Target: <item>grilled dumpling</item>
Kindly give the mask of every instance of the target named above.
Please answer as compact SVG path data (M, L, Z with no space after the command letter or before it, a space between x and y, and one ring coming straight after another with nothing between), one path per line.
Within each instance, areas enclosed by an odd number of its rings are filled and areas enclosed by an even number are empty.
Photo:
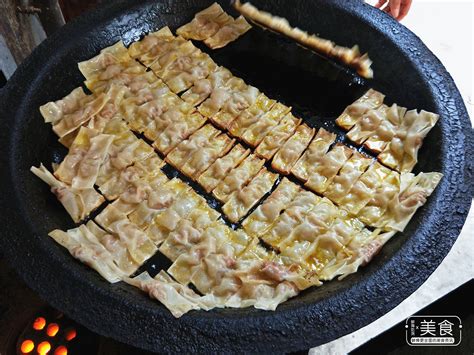
M203 41L209 48L216 49L221 48L225 46L229 43L236 40L237 38L241 36L251 28L251 25L247 22L243 16L239 16L239 17L231 22L227 23L218 30L215 34L208 38Z
M264 200L262 204L257 207L248 218L245 219L242 225L246 232L252 235L259 235L264 233L276 220L282 211L288 207L290 203L300 190L300 187L284 177L277 187L268 198Z
M323 193L325 191L346 161L350 158L354 151L351 149L339 143L338 143L327 153L322 157L319 162L315 162L312 168L305 186L318 193Z
M301 119L296 118L289 112L285 117L283 117L277 126L271 129L258 146L255 152L258 156L267 160L270 160L274 155L287 140L293 135L301 121Z
M186 140L182 142L173 149L166 157L166 161L175 167L179 169L184 166L189 159L192 154L197 152L205 146L211 140L215 137L219 135L220 131L215 128L212 125L208 124L198 130L194 133Z
M364 142L364 146L368 149L375 153L380 153L392 139L396 132L398 128L401 124L406 112L406 108L400 107L396 104L394 104L387 110L386 110L383 119L376 129L371 133L369 138Z
M76 228L71 229L66 232L57 229L50 232L49 236L55 240L59 244L67 249L73 257L94 269L110 283L116 283L128 275L114 263L112 254L98 241L94 234L89 231L85 225L82 225Z
M391 171L376 161L361 176L354 184L345 197L338 202L339 206L348 211L354 215L358 215L359 211L368 203L375 194L377 189L383 182L385 178L390 175Z
M410 173L402 173L400 177L400 191L388 204L387 209L383 216L377 223L377 225L386 229L398 231L403 231L404 229L415 213L417 209L424 205L428 196L430 196L440 181L443 175L440 173L433 172L431 173L420 173L416 176Z
M224 86L227 81L231 79L232 73L227 69L223 67L217 67L214 71L210 73L208 77L203 79L200 79L194 82L194 85L181 95L181 98L188 103L194 106L197 106L210 96L213 91Z
M109 148L114 138L112 135L98 134L93 130L82 127L72 145L68 154L55 172L55 175L62 181L72 186L72 188L79 189L93 188L97 178L101 166L108 153Z
M336 119L336 123L342 128L346 130L351 129L356 122L366 113L371 109L375 109L382 105L385 95L370 88L363 96L347 107L341 115Z
M423 140L436 123L439 118L437 114L424 111L418 113L415 109L406 113L401 126L397 131L395 135L389 143L378 157L379 160L386 165L400 172L410 172L416 164L418 160L418 152L422 144Z
M281 173L286 175L290 172L292 168L304 151L309 144L315 133L315 129L304 124L299 126L293 136L290 137L275 155L272 161L271 167Z
M230 221L235 222L239 221L242 217L246 215L249 211L266 193L270 191L277 178L277 175L269 172L264 168L257 175L249 184L238 191L234 192L228 201L223 205L222 210L229 219Z
M291 109L291 107L288 107L280 103L276 103L269 112L265 113L259 120L251 125L245 130L241 136L241 139L250 146L255 148L265 137L268 134L277 126L280 121Z
M307 181L311 172L316 164L319 164L322 158L327 152L336 139L336 134L329 132L322 128L319 128L318 132L314 138L309 145L307 149L291 170L291 173L299 179L303 181Z
M130 56L126 48L121 40L112 46L101 50L100 54L88 60L78 64L79 69L86 79L85 83L88 89L95 93L103 92L107 90L112 83L127 86L132 85L134 78L146 76L145 72L145 68Z
M218 3L213 3L211 6L195 14L195 15L192 21L182 26L177 29L177 34L187 39L192 39L200 41L206 40L214 35L224 26L233 22L233 18L226 13Z
M333 202L338 203L346 196L362 174L366 171L369 166L373 163L373 159L364 156L357 152L353 152L351 158L346 161L339 172L337 176L335 176L323 194Z
M211 138L205 145L198 150L189 154L188 161L181 167L181 171L188 176L196 180L200 174L204 171L218 158L226 154L232 147L235 141L224 133L216 137Z
M133 58L137 59L147 67L150 67L155 61L166 53L185 42L184 38L175 37L167 26L166 26L155 32L147 34L141 41L132 43L128 49L129 55Z
M236 144L229 153L222 157L217 159L207 170L200 175L197 181L207 192L211 192L218 184L222 180L226 177L229 172L238 165L250 154L250 150L247 150L239 144Z
M234 192L238 191L250 181L260 170L263 166L264 160L258 158L252 154L251 154L237 167L232 170L216 187L212 192L215 197L219 200L223 202L228 201L231 196Z
M33 167L29 170L50 186L51 190L62 204L75 223L78 223L89 215L93 211L101 205L105 200L94 188L82 189L75 189L64 183L58 180L41 164L39 168Z

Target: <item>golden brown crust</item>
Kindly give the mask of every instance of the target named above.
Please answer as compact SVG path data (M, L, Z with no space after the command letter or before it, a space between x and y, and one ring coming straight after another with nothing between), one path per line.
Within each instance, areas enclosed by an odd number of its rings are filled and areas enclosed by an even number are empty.
M357 45L351 48L342 47L329 40L323 39L315 35L310 35L306 32L296 27L291 27L287 20L283 18L275 16L267 12L259 10L254 6L248 2L243 5L239 0L235 0L233 5L242 15L255 22L278 33L282 34L296 41L300 44L315 51L338 61L356 70L358 74L365 78L373 78L373 71L371 67L372 62L367 53L362 55Z

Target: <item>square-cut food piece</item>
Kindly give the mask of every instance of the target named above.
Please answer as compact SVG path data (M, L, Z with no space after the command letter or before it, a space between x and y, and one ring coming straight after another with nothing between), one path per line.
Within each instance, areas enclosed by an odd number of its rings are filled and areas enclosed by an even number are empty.
M230 138L227 134L223 133L218 136L211 138L206 144L196 151L190 153L187 161L180 169L184 174L196 180L202 172L203 172L218 158L227 154L236 140Z
M232 78L232 73L227 69L223 67L217 67L214 71L210 73L208 77L195 81L193 86L180 96L186 102L194 106L197 106L209 97L213 91L224 86L226 82Z
M360 153L354 151L351 158L345 162L338 174L332 181L324 193L324 196L328 198L333 202L338 203L346 196L362 174L366 171L369 166L373 163L373 159L366 157Z
M182 26L177 29L177 34L187 39L191 39L201 41L208 39L218 32L222 27L234 21L232 17L227 14L218 3L213 3L211 6L195 14L195 15L192 21Z
M129 54L127 50L122 41L118 41L113 45L102 49L98 55L88 60L78 63L79 69L86 79L96 78L105 72L115 70L110 66L116 66L123 63L133 62L138 64Z
M234 77L226 84L230 88L223 90L217 90L212 93L210 99L211 109L220 108L218 112L211 116L210 119L218 126L227 130L231 123L246 109L251 106L256 102L257 98L260 93L258 89L250 85L243 84L239 83L243 80ZM207 101L203 103L206 104Z
M245 231L251 235L261 235L274 223L282 211L286 209L298 193L301 187L284 177L277 187L265 201L261 204L246 218L242 224Z
M93 211L101 205L105 200L95 189L91 188L79 190L71 188L70 186L60 181L45 168L42 163L39 168L33 167L29 170L51 187L51 192L55 194L58 199L64 207L75 223L78 223L89 215Z
M315 129L310 127L305 124L301 124L297 129L294 135L290 137L275 155L272 161L271 167L281 173L286 175L290 173L291 169L303 153L309 144L315 133Z
M71 91L70 93L60 100L49 102L39 107L39 109L46 123L56 124L60 121L67 115L77 111L98 98L94 95L87 95L81 86ZM96 104L92 112L88 112L88 115L92 115L100 109ZM100 97L104 101L104 95Z
M324 192L337 174L346 161L350 158L354 151L340 143L337 143L330 151L321 158L320 162L315 164L311 169L308 179L305 184L305 186L318 193L324 193Z
M238 166L231 171L217 186L212 192L215 197L219 200L223 202L227 202L233 193L241 189L255 176L256 176L264 164L264 160L257 158L255 155L251 154Z
M216 63L205 53L200 51L196 51L188 55L180 57L168 67L162 77L162 78L174 93L181 93L188 89L195 83L200 80L207 78L209 74L213 72L217 67Z
M121 40L112 46L101 50L100 54L86 61L80 62L78 65L81 72L87 80L85 82L87 88L93 92L97 93L106 91L112 83L128 86L133 82L135 77L144 76L146 68L140 64L130 56Z
M403 119L402 125L398 129L396 134L378 157L379 161L388 166L400 172L410 172L416 164L418 160L418 152L423 142L423 140L439 119L439 115L421 110L419 114L415 109L407 112Z
M177 65L181 62L180 58L183 58L185 62L189 62L191 56L195 55L202 52L190 41L184 41L174 48L169 50L169 51L160 57L154 62L152 63L150 67L155 74L160 78L163 78L168 75L169 72L173 72Z
M152 157L143 162L137 162L123 171L119 176L109 183L103 185L101 188L106 193L110 200L116 200L110 205L124 215L129 215L141 207L144 201L148 204L154 204L155 202L148 201L154 196L153 191L158 190L169 181L166 175L157 167L162 165L161 159L157 160Z
M274 155L287 140L293 135L301 121L301 119L296 118L289 112L285 117L283 117L277 126L272 128L264 138L258 146L255 152L258 156L267 160L270 160Z
M354 235L350 242L331 261L326 264L319 274L319 278L322 280L330 280L337 276L342 275L338 278L340 280L348 275L357 271L359 267L368 263L378 253L381 247L396 233L392 231L388 232L383 232L379 229L371 232L366 229L364 229Z
M215 296L200 296L189 288L180 284L171 278L165 271L161 270L153 279L146 271L133 278L128 278L124 279L125 282L140 289L146 293L151 297L162 303L171 313L175 318L179 318L186 313L192 310L208 310L221 305L217 303Z
M110 233L101 228L95 223L91 220L89 220L86 225L87 229L90 233L88 236L94 236L110 253L115 264L122 270L125 275L131 275L138 269L140 265L134 261L127 249L126 245L116 234Z
M61 138L76 131L80 126L84 125L96 115L100 113L109 101L117 106L123 97L125 90L117 86L112 86L106 93L102 93L95 95L85 95L82 89L76 89L64 98L55 102L50 102L40 107L40 111L46 122L51 122L53 126L53 131ZM68 140L72 142L73 138Z
M241 139L249 145L255 148L265 137L268 134L277 126L280 121L291 109L291 107L288 107L278 102L277 102L270 111L266 113L258 119L258 121L249 126L242 135Z
M170 124L159 133L153 145L158 151L166 155L175 147L185 139L206 123L207 119L198 112L189 113L181 115L181 113L173 116L182 118L174 122L170 122Z
M218 30L215 34L208 38L203 41L209 47L213 49L221 48L225 46L229 43L236 40L237 38L241 36L249 30L251 26L246 20L243 16L239 16L239 17L231 22L226 24Z
M417 210L426 203L427 197L431 195L434 190L439 183L443 175L440 173L432 172L430 173L420 173L415 176L410 173L401 173L400 180L400 190L388 204L387 209L382 217L377 223L377 227L381 227L387 230L403 231Z
M272 225L261 237L264 241L274 247L277 247L281 241L290 235L295 227L299 225L306 214L315 206L320 203L322 199L312 192L304 190L301 190L291 202L282 214L281 213Z
M298 293L296 285L285 279L293 279L294 274L286 267L275 262L266 260L249 260L230 258L226 255L218 254L212 254L203 258L202 263L192 268L192 275L191 280L198 290L205 294L211 294L221 300L223 300L223 306L236 308L247 307L252 305L258 309L273 310L281 303L294 296ZM221 265L220 273L223 276L218 279L214 278L214 270L216 265ZM283 280L276 275L284 275ZM232 262L226 262L226 260L232 260Z
M380 153L391 140L397 131L398 128L401 124L406 112L406 108L400 107L396 103L389 107L383 105L373 111L380 113L381 122L373 125L369 118L366 123L362 123L359 127L358 122L351 130L352 131L358 130L357 135L360 135L361 139L356 143L361 144L363 140L365 140L364 145L365 147L375 153ZM363 121L362 117L359 121ZM372 111L371 109L367 114ZM353 138L347 136L351 139Z
M308 179L311 172L314 168L315 164L319 164L322 158L327 152L332 144L334 143L336 138L336 134L328 132L324 128L320 128L318 132L314 138L309 145L308 148L295 165L291 170L291 173L299 179L306 182Z
M231 122L227 122L224 128L228 129L231 134L236 137L241 137L248 128L257 122L264 114L269 112L272 108L275 105L276 101L268 98L265 94L261 93L257 97L256 101L249 107L239 114L240 115Z
M351 129L358 119L364 115L368 110L377 108L382 105L385 95L370 88L363 96L347 107L341 115L336 119L336 123L342 128L346 130Z
M326 198L321 198L318 203L314 204L309 210L301 215L301 220L295 225L293 230L287 236L281 236L281 239L274 246L283 251L294 246L296 241L297 245L300 241L305 245L300 245L300 252L303 252L305 248L319 236L332 230L334 221L338 218L344 218L344 214L341 214L339 209L329 200Z
M205 200L191 189L178 197L171 205L171 206L162 212L157 214L153 220L153 222L146 230L147 235L157 244L159 244L168 237L169 233L175 230L180 220L185 219L192 211L200 206L207 204Z
M177 226L162 243L159 250L162 253L172 261L174 261L182 254L188 253L195 245L203 245L208 242L209 237L226 227L222 222L216 220L221 216L218 212L214 210L207 205L200 205L187 217L179 221Z
M243 80L232 75L229 79L225 79L220 83L215 83L217 84L211 91L208 98L198 106L198 111L206 117L211 118L218 114L234 91L243 91L247 86ZM217 120L215 123L218 124Z
M233 113L228 113L229 103L233 95L241 100L240 106L244 106L242 110L246 108L247 101L252 98L243 96L243 94L253 93L254 88L249 86L240 78L232 76L227 79L227 75L222 82L215 82L216 86L211 90L210 95L198 108L199 112L205 116L214 120L218 126L222 120L221 126L224 126L233 120L237 114L233 115ZM240 96L236 94L241 93ZM230 117L226 117L227 114Z
M176 99L166 103L166 101L162 107L159 103L156 109L164 109L159 113L153 113L146 119L150 122L148 124L143 132L146 138L155 142L166 130L169 136L169 130L179 132L185 136L191 131L193 127L199 126L198 128L202 126L201 122L206 121L198 115L193 115L192 108L188 105L180 100ZM179 141L177 136L174 141ZM174 100L176 104L172 104Z
M386 136L391 135L393 136L394 132L386 132L385 130L390 127L394 130L396 124L401 122L406 112L406 108L400 107L395 104L390 107L384 104L376 109L370 109L358 119L347 135L349 139L359 145L362 145L368 138L381 133Z
M363 224L355 219L350 220L334 216L324 230L319 229L320 224L326 224L327 222L314 216L307 216L304 221L297 227L292 235L280 248L282 250L280 257L287 262L290 261L298 265L305 270L309 277L319 279L321 274L325 267L334 262L338 255L343 254L345 247L352 239L352 238L363 230Z
M146 235L147 234L127 218L123 218L111 221L108 225L102 225L106 230L117 235L123 242L126 246L128 251L135 262L140 265L144 263L148 259L156 253L157 248L151 239Z
M232 222L236 223L249 212L251 208L257 204L262 199L264 195L270 191L278 176L278 175L270 172L263 168L251 182L240 190L234 192L228 201L223 205L222 209L224 213L229 219Z
M110 182L112 178L117 178L123 170L137 162L145 160L156 155L152 147L142 140L136 137L128 128L123 120L116 118L104 127L104 133L114 136L106 159L100 168L96 183L100 187L102 192L102 188L105 183ZM109 184L109 188L114 188Z
M68 184L73 188L79 189L92 188L96 181L101 166L108 153L109 149L114 137L111 135L101 134L94 130L85 127L81 127L67 154L64 159L56 170L54 174L61 181Z
M197 181L208 193L212 191L218 184L222 180L227 176L230 171L238 165L250 154L250 149L247 150L239 144L236 144L229 153L222 157L217 159L207 170L200 175Z
M148 68L159 58L171 50L175 49L178 46L185 42L184 38L175 37L167 26L155 32L148 34L140 41L132 43L128 49L129 55L133 58L137 59Z
M114 283L119 281L128 275L115 264L113 256L98 240L84 224L76 228L71 229L66 232L57 229L50 232L49 236L55 240L59 244L68 250L72 256L95 270L110 283Z
M101 167L97 181L97 185L101 186L104 183L109 180L112 176L116 176L122 170L138 161L143 161L156 154L153 148L143 140L138 138L132 133L132 132L128 131L118 132L115 134L111 133L114 138L109 149L109 153L105 162Z
M158 135L172 122L178 121L186 114L194 109L182 101L178 96L171 92L166 88L161 88L152 91L149 95L144 98L148 101L141 102L137 105L126 106L125 101L123 105L124 109L124 117L132 130L139 133L144 133L147 138L154 141Z
M184 166L184 165L190 158L192 154L197 152L201 149L208 144L208 142L221 133L221 132L211 125L207 124L195 132L186 140L177 145L166 157L166 161L173 166L178 169Z
M386 177L385 177L380 185L376 187L375 191L372 198L367 203L357 214L358 218L368 226L375 226L387 209L389 203L400 191L400 173L393 171Z
M251 238L243 232L239 231L234 231L222 223L216 222L203 231L200 237L201 241L197 244L191 247L187 252L180 255L175 259L173 265L167 270L176 280L185 285L192 281L198 289L204 292L205 288L200 277L193 280L193 276L198 276L199 273L206 274L207 270L205 270L201 267L209 263L219 262L226 260L230 262L240 255L247 247L251 240Z
M339 206L345 209L353 215L358 215L360 211L374 196L378 187L382 185L383 181L392 173L391 170L385 167L376 161L363 173L343 199L338 202Z
M147 72L145 67L133 60L134 64L130 65L120 64L117 69L107 71L98 77L87 80L84 83L89 90L94 93L97 94L108 91L112 85L115 85L126 88L125 97L128 95L134 95L139 91L156 83L162 83L162 80L158 78L153 72Z
M180 180L176 179L172 179L164 182L161 186L156 186L149 192L147 197L128 215L128 219L142 229L147 229L157 215L163 212L168 208L183 194L189 191L189 186L185 184Z

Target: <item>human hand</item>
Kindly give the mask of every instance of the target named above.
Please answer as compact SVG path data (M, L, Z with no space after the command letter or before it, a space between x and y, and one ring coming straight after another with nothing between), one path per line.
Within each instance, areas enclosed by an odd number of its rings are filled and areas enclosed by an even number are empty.
M379 8L383 11L390 14L396 19L400 21L406 16L412 4L412 0L379 0L375 7Z

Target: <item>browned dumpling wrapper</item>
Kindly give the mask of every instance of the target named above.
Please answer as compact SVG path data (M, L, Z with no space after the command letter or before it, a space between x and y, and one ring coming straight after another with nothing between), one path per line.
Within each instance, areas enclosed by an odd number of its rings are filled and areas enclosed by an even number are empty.
M321 38L313 34L309 34L299 28L291 27L287 20L283 18L275 16L267 12L258 9L250 3L241 4L240 0L237 0L232 3L238 11L246 17L259 24L274 31L282 34L296 41L304 46L314 50L319 53L334 59L356 70L358 74L366 78L373 78L373 72L371 68L372 61L369 59L368 54L361 54L357 45L352 48L348 48L340 46L329 40Z

